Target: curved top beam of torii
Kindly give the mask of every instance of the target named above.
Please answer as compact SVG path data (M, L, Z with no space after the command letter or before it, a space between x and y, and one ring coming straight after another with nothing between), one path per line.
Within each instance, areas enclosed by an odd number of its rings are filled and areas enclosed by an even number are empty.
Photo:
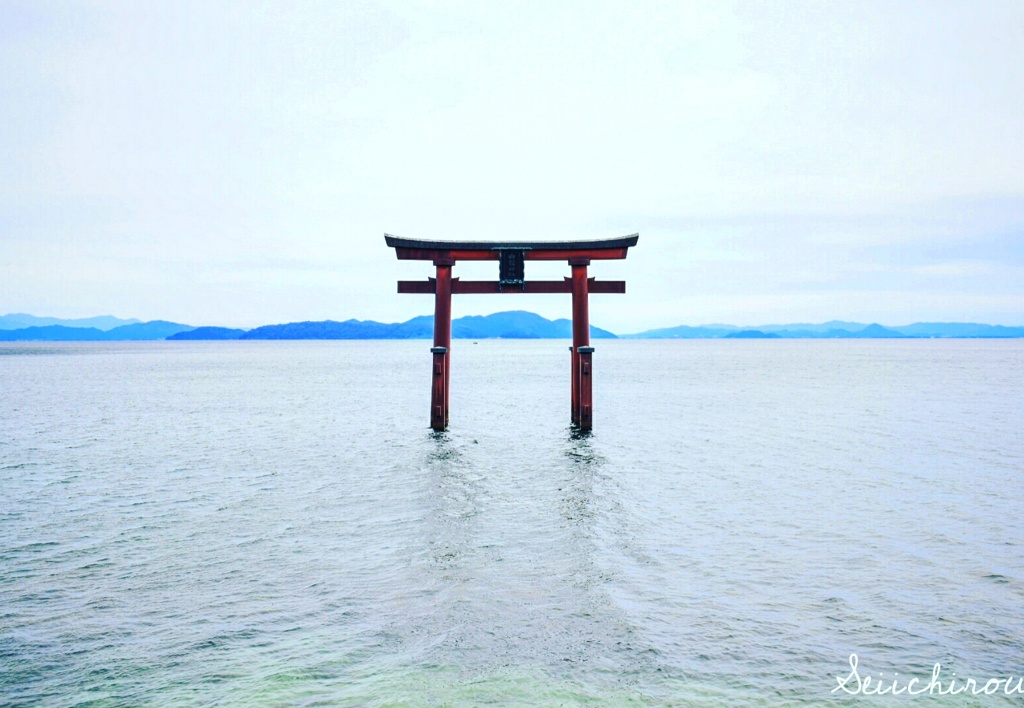
M635 246L638 240L638 233L619 238L583 241L438 241L400 238L389 234L384 234L387 245L396 249L397 258L405 260L499 260L501 250L521 250L525 260L566 260L570 258L611 259L625 259L628 248Z

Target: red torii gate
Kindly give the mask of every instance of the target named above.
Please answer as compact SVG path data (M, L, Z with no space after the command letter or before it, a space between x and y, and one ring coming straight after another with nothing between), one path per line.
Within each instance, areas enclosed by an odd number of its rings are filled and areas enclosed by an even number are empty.
M386 245L395 249L399 260L429 260L436 266L436 277L423 281L398 281L398 293L435 294L431 412L431 427L436 431L446 430L449 419L450 353L451 343L451 294L521 293L572 293L571 418L581 431L592 429L592 348L590 344L589 308L588 297L590 293L625 293L625 281L597 281L586 274L591 260L626 258L628 248L637 244L638 234L620 238L587 241L529 242L432 241L405 239L385 234ZM523 264L529 260L567 260L572 270L572 277L557 281L525 281ZM457 260L499 260L499 281L463 281L450 275Z

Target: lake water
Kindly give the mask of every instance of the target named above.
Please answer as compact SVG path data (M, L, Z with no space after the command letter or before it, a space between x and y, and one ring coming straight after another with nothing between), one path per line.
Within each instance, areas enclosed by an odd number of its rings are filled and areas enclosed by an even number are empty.
M567 341L455 341L449 433L428 430L430 359L428 341L16 344L0 346L0 703L23 705L794 705L867 700L832 692L857 653L860 675L928 681L937 662L943 678L1006 679L1024 674L1024 341L598 341L595 356L595 431L584 438L570 430ZM1024 704L1020 694L980 697L977 704Z

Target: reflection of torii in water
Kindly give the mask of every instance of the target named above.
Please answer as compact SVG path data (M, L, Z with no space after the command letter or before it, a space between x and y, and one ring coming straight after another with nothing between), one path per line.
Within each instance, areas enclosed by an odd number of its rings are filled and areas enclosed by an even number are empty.
M423 281L398 281L398 293L435 294L431 415L431 427L438 432L447 428L449 417L450 352L451 344L451 294L474 294L519 292L530 293L572 293L571 404L571 420L582 432L592 429L592 348L590 342L588 295L592 293L625 293L625 281L597 281L586 276L591 260L626 258L628 248L637 244L638 234L621 238L589 241L541 242L466 242L410 240L384 234L387 245L395 249L398 260L431 260L436 267L436 277ZM457 260L499 260L499 281L463 281L450 275ZM566 260L572 269L572 277L557 281L525 281L524 267L527 260Z

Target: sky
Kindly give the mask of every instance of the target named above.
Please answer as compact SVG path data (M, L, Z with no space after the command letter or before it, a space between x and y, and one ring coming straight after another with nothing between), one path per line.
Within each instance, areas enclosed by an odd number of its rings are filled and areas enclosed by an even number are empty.
M626 260L594 262L592 277L627 281L627 295L592 295L591 322L621 334L677 324L815 322L836 319L897 325L918 321L965 321L1024 326L1024 2L973 2L432 2L62 2L0 0L0 311L62 317L114 316L240 327L295 321L354 318L393 322L432 312L430 296L396 294L395 281L424 279L433 273L430 262L398 262L383 233L418 239L521 240L596 239L641 234ZM553 319L571 316L568 296L456 296L453 317L525 308ZM453 274L466 279L497 279L497 263L458 263ZM526 278L557 279L570 273L566 263L527 263Z

